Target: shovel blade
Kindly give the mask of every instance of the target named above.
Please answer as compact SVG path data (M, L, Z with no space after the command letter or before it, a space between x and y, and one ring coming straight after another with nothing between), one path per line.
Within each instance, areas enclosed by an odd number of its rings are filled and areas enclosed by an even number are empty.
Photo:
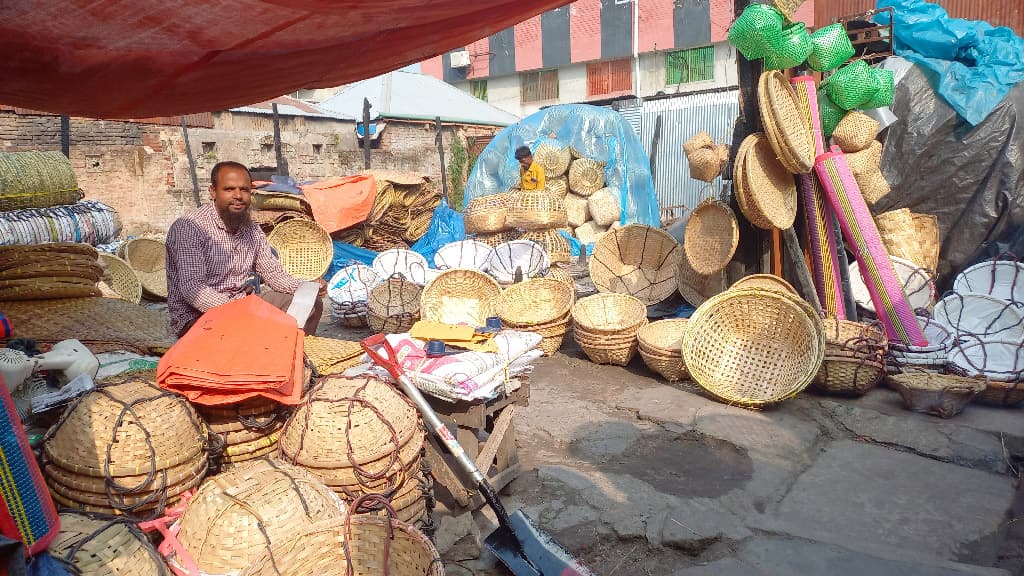
M550 536L545 533L528 517L519 510L509 516L510 526L501 526L485 539L485 546L516 576L595 576L592 572L576 559Z

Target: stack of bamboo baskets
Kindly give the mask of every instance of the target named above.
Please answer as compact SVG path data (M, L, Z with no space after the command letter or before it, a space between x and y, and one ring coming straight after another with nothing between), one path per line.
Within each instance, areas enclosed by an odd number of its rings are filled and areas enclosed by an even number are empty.
M287 415L286 407L268 399L258 397L240 403L215 407L207 406L196 406L197 410L207 423L211 436L211 458L223 470L245 462L272 454L277 448L280 432Z
M100 292L97 285L103 274L96 249L86 244L68 243L53 243L25 246L0 246L0 300L26 300L99 296Z
M337 233L335 237L344 242L379 252L394 248L407 248L425 235L429 227L434 209L441 203L441 194L425 176L410 172L387 170L370 170L363 173L373 175L377 185L377 194L371 211L364 222Z

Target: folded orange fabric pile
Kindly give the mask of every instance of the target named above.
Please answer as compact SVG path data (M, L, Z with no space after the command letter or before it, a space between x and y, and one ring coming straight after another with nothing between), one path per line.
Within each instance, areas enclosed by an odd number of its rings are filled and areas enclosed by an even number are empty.
M297 327L295 319L257 296L248 296L210 310L199 319L190 331L169 349L158 364L157 381L162 388L181 394L196 404L211 406L236 403L259 396L288 405L298 405L303 389L303 332Z

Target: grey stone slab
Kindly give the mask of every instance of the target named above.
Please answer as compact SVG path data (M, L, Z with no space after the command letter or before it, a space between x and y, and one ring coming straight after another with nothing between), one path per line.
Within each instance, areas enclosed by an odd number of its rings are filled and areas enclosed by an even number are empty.
M661 522L660 545L678 548L692 555L698 554L710 545L723 540L739 541L749 537L753 534L743 525L742 521L715 501L707 499L687 499L657 518Z
M1014 495L1014 489L1008 478L855 441L840 441L832 444L810 469L801 475L779 507L777 513L764 525L775 524L775 529L794 535L833 542L851 542L850 547L861 550L861 545L906 549L944 559L954 559L960 545L993 532L1002 521Z
M635 412L639 418L657 422L673 424L683 429L690 429L697 414L700 410L717 403L693 392L689 392L669 385L661 385L654 387L623 392L614 401L614 405L618 408Z
M767 576L765 573L754 567L744 563L734 558L725 558L703 565L686 568L673 572L672 576Z
M979 468L999 473L1007 472L1007 464L1000 439L993 434L945 420L935 418L928 420L907 418L906 414L890 415L853 405L823 400L819 405L842 427L856 435L884 444L904 448L912 452L968 467Z
M738 552L739 563L727 565L736 570L750 566L751 572L734 571L735 574L763 574L767 576L793 576L818 575L841 576L928 576L1009 575L1006 571L949 562L918 562L880 557L851 550L843 547L821 543L766 537L759 537L747 541ZM701 572L685 573L689 576L700 575Z

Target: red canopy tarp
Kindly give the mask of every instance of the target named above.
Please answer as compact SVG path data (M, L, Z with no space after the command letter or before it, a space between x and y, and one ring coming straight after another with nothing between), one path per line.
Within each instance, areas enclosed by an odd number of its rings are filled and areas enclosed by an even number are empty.
M365 79L468 44L545 11L569 3L565 0L5 0L0 5L0 103L50 112L97 118L142 118L221 110L266 100L302 88L330 87Z

